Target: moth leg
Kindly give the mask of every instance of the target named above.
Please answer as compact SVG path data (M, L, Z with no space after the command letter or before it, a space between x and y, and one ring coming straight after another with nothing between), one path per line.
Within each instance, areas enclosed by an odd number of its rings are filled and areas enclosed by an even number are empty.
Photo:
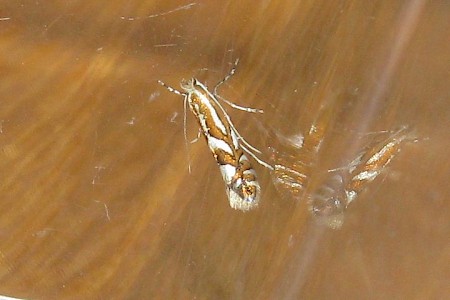
M200 138L201 136L201 129L199 129L198 132L197 137L190 141L191 145L192 144L196 143Z
M265 112L261 109L246 107L240 106L228 100L217 94L214 94L214 96L215 96L225 103L231 107L235 109L252 113L263 113Z
M228 74L220 81L218 82L214 88L213 93L215 95L217 95L217 89L224 83L228 80L235 74L239 60L240 59L236 59L232 68Z
M273 171L274 169L274 167L257 157L253 152L248 149L243 145L241 145L242 149L248 154L252 157L261 165Z

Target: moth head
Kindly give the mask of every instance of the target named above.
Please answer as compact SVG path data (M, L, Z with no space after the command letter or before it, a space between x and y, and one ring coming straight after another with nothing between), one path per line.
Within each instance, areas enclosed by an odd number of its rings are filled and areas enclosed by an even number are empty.
M343 225L344 219L344 213L345 207L341 198L336 196L325 199L319 199L313 195L309 201L309 209L318 222L324 224L329 227L333 229L339 229Z
M193 92L195 90L195 86L197 82L198 81L194 78L192 78L188 80L183 79L180 84L181 88L188 93Z
M340 175L336 175L330 177L327 181L314 192L309 195L308 202L309 210L318 222L324 224L333 229L338 229L343 225L344 219L344 213L347 206L349 204L347 195L343 187L343 180Z
M260 187L257 181L251 181L241 177L238 177L233 179L227 187L227 192L229 199L231 207L244 211L248 211L258 206L259 201L260 197Z

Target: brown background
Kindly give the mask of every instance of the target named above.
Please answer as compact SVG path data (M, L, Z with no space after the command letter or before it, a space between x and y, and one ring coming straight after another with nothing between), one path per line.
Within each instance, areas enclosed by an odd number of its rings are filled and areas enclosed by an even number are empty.
M326 1L98 1L3 1L0 9L0 294L31 299L443 299L450 295L449 129L450 123L450 7L449 1ZM410 125L421 142L405 146L393 162L388 176L377 178L348 210L343 228L333 232L310 219L304 201L297 202L276 192L267 170L256 166L264 193L258 210L244 214L229 208L220 174L203 140L184 149L182 100L155 83L159 79L177 87L180 80L194 75L211 86L225 75L236 58L241 60L236 76L221 88L221 94L239 104L265 109L263 116L228 109L240 132L267 155L268 146L276 148L278 142L266 133L270 130L280 136L290 136L307 131L322 105L335 107L330 118L319 165L312 170L311 178L319 178L325 169L341 165L354 156L365 133ZM196 122L188 115L188 139L196 137ZM191 156L192 174L188 173L187 153ZM311 189L321 181L312 179Z

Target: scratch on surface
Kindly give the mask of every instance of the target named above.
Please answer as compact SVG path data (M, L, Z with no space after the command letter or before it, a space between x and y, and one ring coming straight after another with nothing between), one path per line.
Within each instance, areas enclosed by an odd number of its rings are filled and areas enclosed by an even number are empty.
M4 133L3 132L3 126L4 120L0 120L0 134Z
M153 101L159 96L160 96L160 95L159 91L157 91L152 93L151 93L149 97L148 98L148 102L152 102Z
M111 220L108 207L106 204L106 203L96 200L93 201L97 203L101 203L103 204L106 216L106 218L109 220L107 221L111 221Z
M195 5L197 5L198 4L194 2L183 6L178 7L169 11L156 14L152 14L142 18L153 18L155 17L167 15L174 12L182 10L187 10L194 6ZM141 17L131 17L121 16L120 18L123 20L133 21L136 20L141 19Z
M176 44L172 43L174 44L162 44L154 45L154 47L173 47L178 45Z
M135 124L136 118L134 117L132 117L131 120L124 122L129 125L130 125L130 126Z
M103 203L105 210L106 216L109 222L110 220L111 222L111 219L109 214L109 210L106 204L107 203Z
M49 235L51 231L52 232L56 232L57 230L53 228L44 228L44 229L37 231L34 233L33 232L33 236L37 237L38 238L43 238Z
M178 112L174 112L172 115L171 119L170 117L170 122L172 123L176 123L175 119L177 118L178 114Z
M55 25L54 24L58 22L64 15L62 14L57 17L47 25L44 25L45 30L43 31L46 32L51 28Z
M0 21L6 21L12 19L9 17L0 17Z
M92 180L92 185L95 185L97 180L100 176L99 175L101 171L101 170L105 170L107 168L103 166L96 166L93 168L95 168L97 172L96 173L94 176L94 178Z

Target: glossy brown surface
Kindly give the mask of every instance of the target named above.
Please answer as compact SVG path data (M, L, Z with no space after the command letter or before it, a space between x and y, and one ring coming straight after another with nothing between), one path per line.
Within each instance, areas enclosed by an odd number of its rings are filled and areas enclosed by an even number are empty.
M440 299L450 296L450 202L448 150L450 146L450 4L445 1L249 1L3 1L0 5L0 239L0 295L32 299ZM185 150L183 136L183 101L156 83L158 79L176 87L182 78L196 77L211 86L221 79L237 57L241 60L236 75L219 90L223 96L239 104L265 109L263 116L227 109L242 134L268 156L268 147L279 147L274 136L287 137L306 132L322 106L332 108L319 164L311 173L310 190L320 185L325 170L347 163L360 148L363 134L410 125L420 141L404 147L384 176L376 179L348 210L342 230L334 231L315 223L307 212L305 201L295 201L277 193L266 169L256 165L263 192L260 208L246 214L229 208L220 172L202 139ZM196 137L197 125L188 114L188 139ZM188 172L188 152L193 172Z

